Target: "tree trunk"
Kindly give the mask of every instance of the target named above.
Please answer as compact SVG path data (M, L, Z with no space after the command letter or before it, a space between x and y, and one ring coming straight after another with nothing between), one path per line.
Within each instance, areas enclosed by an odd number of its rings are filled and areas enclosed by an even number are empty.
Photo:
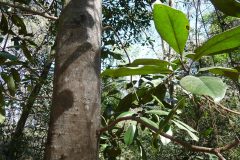
M100 120L100 80L99 76L100 70L100 56L101 34L101 0L68 0L60 17L58 34L57 37L57 47L53 93L53 107L51 113L50 123L47 143L46 146L45 159L58 160L62 159L67 160L93 160L98 159L98 142L96 134L96 130L99 128Z

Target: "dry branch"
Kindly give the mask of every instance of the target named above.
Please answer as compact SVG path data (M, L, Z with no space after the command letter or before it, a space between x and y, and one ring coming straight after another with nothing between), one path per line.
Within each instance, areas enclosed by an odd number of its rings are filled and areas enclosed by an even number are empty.
M192 150L190 151L209 153L214 154L221 160L225 160L225 159L221 153L223 152L231 149L238 146L240 143L240 141L237 137L234 142L228 144L222 147L213 148L205 147L194 145L192 145L184 141L180 140L175 137L162 132L160 135L171 140L173 142L182 146L187 149ZM107 126L98 130L97 133L97 135L99 135L107 131L113 127L118 123L122 121L131 120L135 121L141 124L142 124L151 130L157 133L159 129L147 123L138 117L136 116L127 116L129 117L125 117L119 118L114 121Z
M31 7L26 7L21 5L17 3L13 4L12 3L4 2L0 1L0 5L5 6L6 6L22 10L23 11L30 13L34 15L38 15L52 20L57 20L58 18L59 17L52 16L48 14L47 14L44 12L37 11L30 8Z

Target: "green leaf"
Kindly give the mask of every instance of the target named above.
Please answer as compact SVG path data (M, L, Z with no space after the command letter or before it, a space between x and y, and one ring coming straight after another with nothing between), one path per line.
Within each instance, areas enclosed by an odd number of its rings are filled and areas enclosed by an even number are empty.
M124 143L127 145L129 145L133 143L134 137L136 130L136 125L130 125L124 135Z
M11 74L8 78L7 84L8 88L9 91L12 96L16 95L15 94L16 88L15 82L12 75Z
M116 69L107 69L103 72L102 72L101 76L117 77L130 76L135 75L139 75L156 74L168 74L172 72L172 71L166 68L161 67L157 66L145 66L141 67L123 67Z
M194 60L198 60L203 56L212 55L222 53L233 50L239 47L240 47L240 43L239 39L240 35L240 26L235 28L234 28L217 35L212 37L212 38L207 41L201 46L196 49L195 52Z
M158 150L159 149L158 136L155 134L153 134L152 142L152 146L156 149Z
M133 106L133 102L137 100L136 94L132 93L129 93L129 94L125 96L125 97L121 99L118 105L115 110L118 114L119 113L127 111Z
M137 138L136 140L137 144L139 148L141 157L142 159L140 160L147 160L147 155L145 150L143 146L139 140Z
M217 9L218 9L224 13L228 15L236 17L240 17L240 2L237 0L211 0L211 1Z
M3 96L3 86L2 85L0 86L0 113L1 115L5 115L5 109L4 110L5 100L4 100L4 96ZM0 120L0 121L2 121ZM0 123L1 123L1 122Z
M5 102L3 94L3 88L1 84L0 89L0 124L4 122L5 118L5 109L4 108Z
M6 73L2 72L1 74L1 78L7 83L9 77ZM1 87L2 87L2 86L1 85Z
M119 113L126 111L129 111L129 108L135 108L136 106L137 105L133 103L139 100L137 99L141 99L141 100L138 105L142 104L146 104L148 102L152 101L153 97L153 95L160 100L163 100L165 96L165 94L167 90L166 86L164 84L160 83L159 85L150 89L148 88L142 88L137 90L136 93L130 93L120 100L120 101L116 109L114 110ZM138 97L135 96L137 95Z
M1 109L5 104L5 102L3 94L3 86L1 84L0 89L0 111Z
M188 91L194 94L202 95L206 95L209 96L213 98L215 102L217 102L224 98L226 91L227 87L225 83L223 83L221 79L216 77L210 77L206 76L198 77L191 76L187 76L183 78L180 81L181 86Z
M166 68L170 65L172 64L167 61L156 59L137 59L135 60L130 64L129 63L128 67L136 67L140 65L151 65L164 67Z
M11 73L13 77L13 78L15 81L15 82L19 83L21 80L19 72L15 69L13 68L11 68Z
M196 131L186 124L182 122L180 124L179 122L181 121L172 120L173 123L180 129L187 131L189 135L193 140L198 141L199 141L199 137L194 134L193 131L196 132Z
M141 117L139 118L148 124L156 128L158 128L158 124L149 119L145 117Z
M145 113L150 114L156 114L161 116L165 116L169 114L169 112L161 110L148 110L150 111L146 111Z
M14 61L18 59L17 57L5 51L0 51L0 58L8 59Z
M184 107L185 105L185 98L182 98L177 104L173 109L172 107L172 109L167 116L159 125L159 129L157 133L160 134L163 130L168 124L169 122L174 116L177 112L178 109Z
M200 72L204 71L208 71L214 74L220 75L231 78L232 79L237 81L239 79L240 73L237 69L230 68L220 67L205 67L207 68L202 68L199 70Z
M1 44L4 39L4 37L0 36L0 42Z
M173 120L178 123L179 123L187 129L192 132L198 133L197 132L197 131L185 123L176 119L177 120Z
M126 112L124 112L119 115L116 119L123 118L121 117L133 116L131 115L136 114L136 112L130 111Z
M177 53L182 54L188 37L189 31L189 22L185 14L178 10L177 10L165 5L156 3L154 4L153 13L153 18L156 29L160 35Z
M8 30L8 22L4 14L2 12L1 16L0 29L1 30L3 35L7 34Z
M4 122L5 118L5 108L4 107L5 103L3 93L3 87L1 84L0 89L0 124Z
M121 54L110 51L109 49L103 48L101 51L101 57L102 59L106 59L110 57L108 56L112 56L114 59L119 60L123 60L123 56Z
M5 117L1 112L0 115L0 124L2 124L4 122L5 118Z
M209 160L218 160L219 159L216 155L212 154L206 153L209 157Z
M153 98L156 102L157 100L157 102L160 108L161 107L166 107L164 105L158 97L154 95L152 95ZM164 93L163 91L164 95L164 97L162 97L163 100L165 97L165 95L166 91L164 90L163 89ZM161 91L160 90L160 92L161 92Z
M201 132L201 136L202 135L206 137L213 133L214 129L213 128L209 128Z
M9 75L3 72L1 74L2 79L4 80L7 85L10 95L14 96L15 95L16 85L15 87L15 82L12 75Z
M16 15L12 15L12 20L13 24L14 24L18 27L20 28L19 33L19 34L26 35L27 33L26 25L24 24L23 19L19 17L19 16L15 14Z
M21 50L22 48L23 53L28 60L29 62L33 63L33 59L30 51L27 47L27 45L25 41L23 41L21 45Z

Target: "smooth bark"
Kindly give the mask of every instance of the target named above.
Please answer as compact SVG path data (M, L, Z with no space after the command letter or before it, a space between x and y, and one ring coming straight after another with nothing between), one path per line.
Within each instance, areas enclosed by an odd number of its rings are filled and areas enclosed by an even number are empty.
M55 67L55 71L53 95L53 109L52 107L50 122L48 138L46 146L45 159L50 160L57 160L61 159L68 160L93 160L98 159L98 142L96 132L99 127L100 121L100 80L99 76L100 72L100 56L101 34L101 1L97 0L73 0L68 1L60 17L58 34L57 37L57 51Z

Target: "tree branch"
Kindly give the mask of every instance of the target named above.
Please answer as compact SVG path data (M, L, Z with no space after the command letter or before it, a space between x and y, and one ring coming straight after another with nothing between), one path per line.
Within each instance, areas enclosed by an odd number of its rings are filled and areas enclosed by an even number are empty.
M240 112L239 111L235 111L228 108L218 103L216 103L210 98L206 96L203 97L205 98L211 102L211 103L220 107L222 107L220 108L227 112L235 114L240 115Z
M125 53L129 63L130 65L131 61L130 57L123 44L115 29L113 27L109 26L106 26L102 28L102 32L103 31L107 29L111 29L114 33L114 34L117 38L122 47L119 47L123 49Z
M214 148L203 147L201 146L192 145L188 143L178 139L175 137L162 132L160 135L171 140L171 141L180 145L187 149L191 150L191 151L208 153L215 154L221 160L225 160L221 153L230 149L236 147L240 144L240 140L237 138L236 137L235 141L222 147ZM122 121L131 120L135 121L145 126L151 130L157 133L159 129L140 119L140 117L134 116L129 116L125 117L122 117L117 119L111 123L107 126L96 131L98 136L115 126L118 123Z
M53 60L51 59L50 61L46 63L39 78L39 80L36 84L29 96L27 100L26 99L26 103L23 107L23 110L19 120L15 129L15 132L13 133L7 149L6 151L6 155L8 155L10 159L17 159L14 157L17 149L16 142L20 139L23 134L24 127L31 111L32 111L33 105L44 83L48 76L49 71L51 67L52 63Z
M23 130L28 117L33 107L33 105L41 89L44 84L44 82L47 78L49 71L51 67L53 59L52 61L52 59L46 64L45 65L39 78L39 80L33 89L27 100L26 105L23 106L23 109L22 114L18 122L12 139L14 140L18 138L22 135Z
M25 11L32 14L37 15L53 20L57 20L59 18L57 17L56 17L49 15L44 12L41 12L33 10L31 8L23 6L17 3L15 4L10 3L6 2L4 2L0 1L0 5L5 6L6 6L19 9L23 11Z

